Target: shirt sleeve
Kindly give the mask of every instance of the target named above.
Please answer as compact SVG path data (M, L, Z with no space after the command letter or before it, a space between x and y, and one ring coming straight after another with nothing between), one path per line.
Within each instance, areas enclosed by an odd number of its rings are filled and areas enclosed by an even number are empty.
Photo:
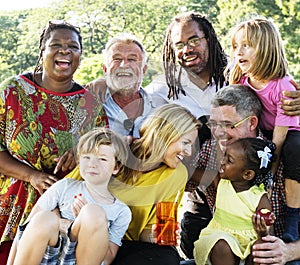
M131 220L131 212L129 208L129 207L124 204L122 204L118 215L116 219L109 224L109 240L114 243L121 247L122 243L121 241L124 235L128 228L129 224Z
M46 211L51 211L56 208L59 204L60 193L61 195L62 193L62 187L64 186L64 182L66 181L61 180L55 183L42 194L42 195L37 202L37 205L42 209Z

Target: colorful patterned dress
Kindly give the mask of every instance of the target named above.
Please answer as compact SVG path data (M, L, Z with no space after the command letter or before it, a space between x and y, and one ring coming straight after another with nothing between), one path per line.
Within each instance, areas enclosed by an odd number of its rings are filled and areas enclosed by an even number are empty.
M62 155L76 144L80 135L97 126L106 126L107 120L102 106L86 89L75 83L72 90L66 93L59 93L46 90L33 83L32 73L16 76L5 82L6 84L4 88L0 89L0 151L6 151L17 160L30 166L35 169L52 175L56 164L54 159ZM23 181L1 174L0 179L0 232L1 242L13 240L19 224L22 224L28 216L39 195L30 183ZM65 176L62 174L57 174L58 179Z

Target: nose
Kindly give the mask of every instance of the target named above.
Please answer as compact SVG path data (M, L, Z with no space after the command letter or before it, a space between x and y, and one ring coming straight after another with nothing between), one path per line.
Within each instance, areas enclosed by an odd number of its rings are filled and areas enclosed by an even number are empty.
M66 54L71 53L71 49L66 45L63 45L63 46L59 48L59 52L63 54Z
M187 53L192 50L193 50L193 47L187 43L186 43L182 49L183 54L184 53Z
M238 55L241 55L242 53L242 47L238 47L235 49L235 53Z
M97 159L91 158L88 163L88 167L91 168L95 168L96 166L97 161L98 163Z
M128 63L128 60L126 59L122 59L120 63L120 67L126 67Z
M222 167L225 163L225 155L221 160L221 165Z
M213 138L215 138L217 140L221 138L225 138L224 137L226 134L225 130L222 127L218 126L213 130L211 130L211 131Z

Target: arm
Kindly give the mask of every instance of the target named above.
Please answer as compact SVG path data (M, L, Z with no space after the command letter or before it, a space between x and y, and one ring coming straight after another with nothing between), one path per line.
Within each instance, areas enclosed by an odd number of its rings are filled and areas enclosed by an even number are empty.
M275 126L273 133L273 138L272 140L273 142L276 146L275 154L276 158L276 161L273 162L272 167L272 173L275 174L277 170L279 164L281 152L284 141L285 141L288 130L288 127L286 126Z
M14 158L6 151L0 151L0 172L5 175L7 175L20 180L28 182L41 194L52 185L57 181L56 177L39 171L19 161Z
M206 187L208 187L215 179L219 179L217 178L218 174L218 171L216 170L208 170L201 168L196 168L193 174L189 180L190 181L196 183L198 184L196 185L203 185Z
M257 233L259 238L260 238L269 234L273 235L274 233L273 225L276 219L274 213L271 214L272 221L272 225L268 227L263 217L262 218L259 214L255 213L252 217L252 221L254 228ZM261 199L257 207L256 212L261 209L267 209L270 211L272 211L272 207L270 201L267 196L267 194L264 194Z
M300 259L300 240L293 242L289 243L285 243L280 239L274 236L269 235L265 237L262 237L262 242L254 244L252 254L254 258L254 262L261 264L265 264L282 265L286 264L289 261Z
M17 250L17 246L18 242L19 233L18 231L13 241L13 243L10 250L8 258L6 265L13 265L14 263L15 258Z
M93 81L87 84L86 84L85 88L91 92L95 97L99 98L101 103L104 103L105 101L105 95L107 87L106 85L106 81L104 78L100 78L98 79Z
M104 259L104 264L106 265L110 265L116 256L117 252L119 248L120 247L116 244L112 242L109 242L108 250L106 255Z
M300 114L300 86L293 80L290 81L290 83L298 90L294 91L283 91L283 96L291 98L289 99L282 99L282 104L281 108L283 109L283 113L286 115L291 116L299 116Z

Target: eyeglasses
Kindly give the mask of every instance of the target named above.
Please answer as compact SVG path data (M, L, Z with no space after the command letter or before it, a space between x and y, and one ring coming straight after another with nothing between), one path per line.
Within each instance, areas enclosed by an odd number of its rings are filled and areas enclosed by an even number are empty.
M181 50L187 45L191 46L192 47L196 47L200 45L201 41L201 40L207 38L204 36L202 37L196 37L189 39L186 43L180 42L174 44L176 45L174 45L176 49L176 50L180 51Z
M242 124L250 118L253 117L250 115L235 123L227 122L225 121L217 123L218 122L213 121L209 121L206 123L207 127L211 129L211 130L215 130L217 127L218 126L222 129L232 129L236 128Z
M69 27L73 28L79 33L81 32L81 28L78 26L72 24L66 21L62 20L50 20L48 23L48 27L60 25L65 25Z

